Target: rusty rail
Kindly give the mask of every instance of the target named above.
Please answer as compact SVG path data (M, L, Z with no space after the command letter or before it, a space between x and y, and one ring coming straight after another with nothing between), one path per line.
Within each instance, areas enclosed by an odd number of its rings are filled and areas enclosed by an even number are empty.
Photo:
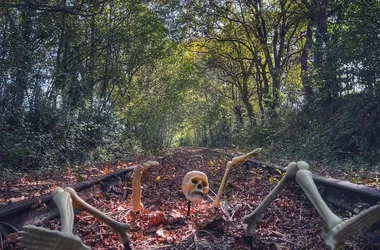
M322 197L329 203L340 208L343 208L351 212L357 212L374 205L378 204L380 201L380 190L375 189L367 187L363 185L353 183L332 178L329 178L313 174L313 179L320 192ZM254 159L249 159L248 162L251 165L255 167L261 167L266 168L273 171L273 170L277 169L282 171L285 168L274 164L262 162ZM217 153L222 154L232 158L236 156L219 152Z
M323 199L328 203L339 208L341 208L354 213L358 213L367 208L380 203L380 190L353 183L332 178L329 178L313 174L313 179ZM260 167L268 169L270 172L275 173L279 170L283 171L284 167L273 164L263 162L253 159L248 159L248 164L254 167ZM380 230L380 221L370 227L370 232ZM236 155L215 152L232 158Z
M54 217L58 215L58 210L55 205L52 199L51 192L39 196L39 201L47 205L43 207L37 205L37 200L33 198L25 200L15 203L0 207L0 222L5 222L13 226L19 230L25 225L30 224L35 224L47 219ZM123 177L132 172L139 165L135 165L130 167L111 173L104 175L100 177L78 183L70 185L75 191L79 192L101 183L106 183L109 185L116 185L118 177Z

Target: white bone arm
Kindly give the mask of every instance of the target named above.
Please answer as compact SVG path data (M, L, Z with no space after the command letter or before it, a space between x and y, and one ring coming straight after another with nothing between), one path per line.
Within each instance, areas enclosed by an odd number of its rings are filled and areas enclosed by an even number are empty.
M81 239L72 233L74 217L73 211L72 200L69 193L63 191L63 188L57 187L52 193L53 199L57 206L60 214L61 220L61 231L51 230L44 228L31 225L24 226L23 228L25 231L20 232L22 236L19 238L20 242L20 246L28 250L89 250L90 248L82 243Z
M125 249L130 249L129 241L130 237L127 232L131 229L130 225L125 223L121 223L109 217L95 208L90 205L80 198L75 191L75 190L67 186L64 190L69 193L73 202L72 203L74 207L82 210L86 211L92 215L97 219L102 222L111 227L113 231L117 232L119 235L120 240L123 245L124 245Z
M329 230L330 230L343 221L332 212L321 197L315 184L312 177L312 173L309 170L309 166L306 162L300 161L296 163L299 170L296 175L296 180L303 190L316 209L319 214L328 226Z
M230 174L231 170L234 164L235 165L241 163L249 159L250 158L259 154L261 150L261 148L258 148L244 155L236 157L233 158L232 161L228 161L226 167L225 173L222 180L221 184L218 190L217 196L213 203L213 207L218 208L220 207L220 201L222 196Z
M329 230L324 232L323 235L325 240L325 244L334 249L335 249L338 244L346 238L359 232L372 225L380 219L380 205L374 206L365 210L349 219L343 221L331 211L321 197L313 180L311 172L309 171L309 167L307 163L302 161L297 163L299 170L297 173L296 179L299 184L313 204L316 209L325 222L327 223Z
M72 233L73 229L74 217L72 202L72 200L69 193L65 192L64 191L61 187L57 187L52 191L53 200L56 204L58 208L60 214L61 224L61 231L64 233Z
M258 207L251 213L243 217L243 224L247 224L245 230L247 238L248 237L250 237L254 235L256 228L256 224L261 221L261 217L264 212L281 191L287 187L291 182L293 182L297 172L298 171L297 166L295 162L293 162L288 165L287 170L285 175L274 189L269 193Z

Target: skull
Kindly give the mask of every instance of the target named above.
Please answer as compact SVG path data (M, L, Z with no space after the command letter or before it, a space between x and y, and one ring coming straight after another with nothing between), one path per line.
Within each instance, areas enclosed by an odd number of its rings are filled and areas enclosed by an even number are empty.
M186 174L183 179L182 184L182 190L185 196L188 200L196 203L199 204L201 203L204 195L208 193L209 189L209 185L207 176L202 172L198 171L191 171Z

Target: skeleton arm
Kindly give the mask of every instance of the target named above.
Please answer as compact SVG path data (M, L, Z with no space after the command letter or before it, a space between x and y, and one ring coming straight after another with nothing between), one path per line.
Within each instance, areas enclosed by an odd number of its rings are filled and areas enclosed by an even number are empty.
M87 203L78 196L74 189L70 188L71 187L66 187L64 190L69 193L73 202L73 206L76 208L86 211L92 215L100 221L112 228L112 230L118 233L121 242L124 246L125 249L131 249L129 242L130 237L127 232L130 231L131 228L129 224L119 222L114 220L98 210Z
M141 179L143 172L144 171L149 168L153 166L157 166L159 162L153 161L149 161L144 163L139 166L134 170L132 183L133 203L133 210L134 212L138 212L142 210L143 209L143 205L141 202Z
M305 162L301 161L297 163L298 171L296 175L296 180L303 190L319 214L326 223L330 230L343 221L331 211L322 198L312 178L312 174L309 170L309 165Z
M322 198L319 193L312 178L312 175L306 162L301 161L297 163L299 171L297 173L296 179L299 184L322 218L328 226L329 231L323 233L325 244L334 249L336 248L338 244L346 238L355 234L371 226L380 219L380 205L371 207L352 217L344 221L343 221L331 211Z
M286 173L279 183L272 191L252 213L243 217L243 223L247 225L245 231L246 229L246 236L250 237L254 235L256 230L256 224L261 221L261 217L264 212L271 203L283 189L284 189L293 181L294 181L296 174L298 170L297 167L297 163L293 162L288 165Z
M213 207L218 208L220 207L220 201L222 196L230 174L230 172L233 166L243 162L254 156L258 155L260 153L261 149L262 148L257 148L249 153L241 156L235 157L230 161L227 162L225 173L222 180L221 184L218 190L217 196L213 203Z
M255 232L257 222L259 222L262 214L278 194L295 178L314 206L319 214L329 227L329 231L324 233L325 243L333 249L344 239L370 226L380 219L380 205L374 206L347 220L343 221L330 210L320 195L316 187L307 163L301 161L296 164L294 163L290 163L285 176L276 187L252 213L243 217L243 223L247 224L246 229L246 236L253 236Z

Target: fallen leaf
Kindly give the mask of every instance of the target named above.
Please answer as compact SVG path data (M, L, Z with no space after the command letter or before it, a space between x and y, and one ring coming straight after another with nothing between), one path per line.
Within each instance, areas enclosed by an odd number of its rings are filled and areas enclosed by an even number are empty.
M270 184L274 184L275 180L273 176L271 176L268 181L269 181Z

